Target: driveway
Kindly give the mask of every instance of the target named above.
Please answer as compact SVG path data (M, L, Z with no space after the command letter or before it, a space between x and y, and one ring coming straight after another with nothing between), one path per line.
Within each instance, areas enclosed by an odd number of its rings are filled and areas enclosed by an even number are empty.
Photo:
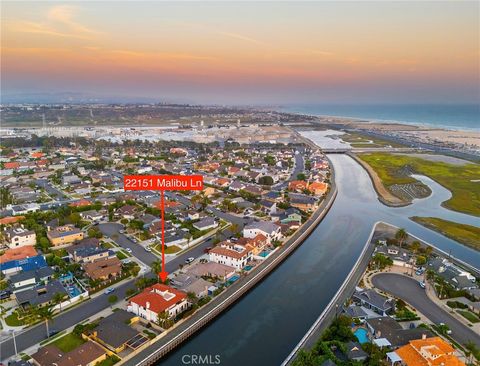
M383 291L391 294L396 297L400 298L411 305L428 318L434 324L445 323L452 331L451 337L460 343L465 344L469 341L473 341L477 346L480 346L480 336L467 326L452 316L446 310L441 308L428 298L425 290L421 288L416 280L402 275L391 273L380 273L371 278L374 286Z

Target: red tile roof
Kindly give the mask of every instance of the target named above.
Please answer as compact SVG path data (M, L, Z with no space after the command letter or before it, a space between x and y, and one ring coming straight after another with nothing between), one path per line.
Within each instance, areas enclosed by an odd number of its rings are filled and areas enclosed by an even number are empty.
M16 248L8 249L7 249L4 254L0 257L0 263L3 263L8 262L14 260L19 260L35 256L37 255L37 251L35 250L34 246L24 246Z
M150 310L156 313L164 312L174 305L183 300L187 297L187 294L181 291L175 289L169 286L162 284L156 284L152 286L147 288L141 293L137 295L130 299L130 303L134 303L144 308L147 308L147 301L149 304L149 310Z

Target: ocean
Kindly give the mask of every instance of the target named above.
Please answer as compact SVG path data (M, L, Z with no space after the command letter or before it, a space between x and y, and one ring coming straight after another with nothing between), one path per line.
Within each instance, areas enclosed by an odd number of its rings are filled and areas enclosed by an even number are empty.
M475 130L480 131L480 104L448 104L444 105L436 104L407 104L389 105L385 104L379 105L348 105L307 104L309 105L296 105L284 106L281 110L286 112L299 113L311 115L317 115L345 117L393 123L402 123L460 130Z

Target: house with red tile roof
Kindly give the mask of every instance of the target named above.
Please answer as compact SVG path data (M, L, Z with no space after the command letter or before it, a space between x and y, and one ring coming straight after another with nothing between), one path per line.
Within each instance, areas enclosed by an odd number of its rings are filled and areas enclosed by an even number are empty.
M448 343L439 337L430 337L432 338L427 338L409 341L409 344L399 348L394 352L402 359L403 365L412 366L465 366L465 363L460 360L455 354L455 349Z
M288 189L292 191L302 192L303 190L307 189L308 184L306 183L308 182L300 180L297 180L289 182Z
M158 321L158 314L166 312L169 318L172 318L188 309L190 305L187 299L187 294L184 292L163 284L156 284L147 288L141 293L131 298L126 310L131 312L149 321L157 323Z
M328 184L323 182L314 182L308 185L308 190L313 193L313 194L318 196L321 195L325 194L327 192Z

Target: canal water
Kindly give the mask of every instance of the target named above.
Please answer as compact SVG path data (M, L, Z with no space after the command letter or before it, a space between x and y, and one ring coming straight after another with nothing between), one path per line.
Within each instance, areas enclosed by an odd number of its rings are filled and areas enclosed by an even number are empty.
M429 242L476 267L480 267L480 253L463 246L407 219L412 215L440 217L456 221L478 225L478 219L444 209L439 204L450 196L450 192L426 177L419 177L434 191L430 197L416 201L408 207L398 208L386 207L379 202L368 175L353 159L345 155L331 154L330 158L334 166L338 191L338 196L331 210L306 241L269 276L215 321L158 363L162 365L179 365L191 363L192 356L210 357L214 361L220 358L220 365L241 365L260 366L279 365L302 337L334 295L355 263L370 233L374 223L381 220L406 229L413 234Z

